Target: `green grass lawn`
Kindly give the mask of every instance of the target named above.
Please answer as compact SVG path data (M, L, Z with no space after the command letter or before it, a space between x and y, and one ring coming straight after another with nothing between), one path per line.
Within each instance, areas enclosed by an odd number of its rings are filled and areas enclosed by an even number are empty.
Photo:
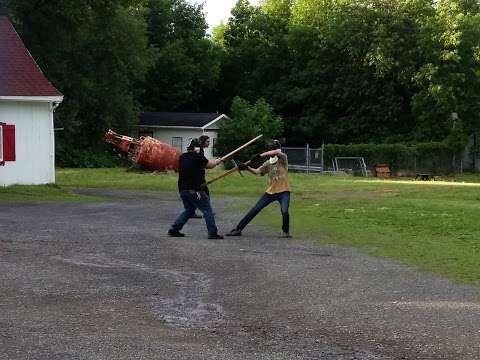
M100 199L90 196L78 195L71 192L70 189L62 187L58 185L48 184L50 185L40 185L36 186L26 185L18 185L7 187L0 187L0 202L34 202L57 201L95 201Z
M306 185L298 194L303 201L295 201L292 210L292 216L301 220L295 226L302 233L320 234L315 240L319 242L360 247L371 254L390 257L417 266L423 270L436 272L463 282L480 285L480 225L478 221L480 209L480 185L470 185L454 183L436 183L346 180L328 180L322 185L320 179L316 191Z
M290 174L292 190L291 217L293 235L318 243L357 247L372 255L389 257L404 263L414 265L423 270L435 272L459 281L480 286L480 177L468 175L449 182L399 181L298 174ZM176 174L137 173L119 169L62 169L57 171L57 186L53 187L52 199L71 196L68 189L72 187L97 187L162 191L176 191ZM234 174L209 186L214 197L225 195L251 197L251 206L265 190L265 179L247 174L243 177ZM280 230L280 218L278 205L271 205L255 221L269 224ZM15 187L0 191L0 201L10 190L25 191ZM239 211L239 217L248 209L242 207ZM211 178L216 172L210 172Z

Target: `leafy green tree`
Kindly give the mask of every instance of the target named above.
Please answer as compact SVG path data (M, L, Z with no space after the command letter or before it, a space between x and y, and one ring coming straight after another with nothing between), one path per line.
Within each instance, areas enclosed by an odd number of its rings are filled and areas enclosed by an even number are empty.
M204 110L210 104L205 104L208 100L208 94L215 89L219 75L221 58L218 45L206 37L207 26L201 5L192 5L183 0L147 0L146 13L150 45L158 51L154 66L150 69L143 87L145 92L141 99L145 110L158 111L193 111ZM218 110L214 108L208 110Z
M258 99L254 105L239 97L235 97L232 103L230 114L230 119L222 123L220 128L218 142L218 150L220 154L225 154L237 147L245 143L260 134L263 134L263 140L277 138L282 134L283 126L283 121L281 117L275 115L271 106L263 99ZM238 155L237 157L244 160L257 153L262 152L264 148L262 142L257 142Z
M432 12L432 5L422 0L408 2L404 1L336 1L297 0L292 12L292 25L290 29L290 46L295 56L288 99L293 99L301 110L295 117L299 119L295 133L303 134L311 144L320 140L343 143L373 141L382 142L409 138L416 123L411 111L412 79L421 59L420 45L417 38L419 30L418 20Z
M252 101L262 96L268 98L270 85L275 83L289 72L285 65L285 56L289 57L285 45L284 36L287 30L288 18L281 19L275 11L269 14L258 7L253 6L246 0L239 0L232 10L232 15L223 33L223 44L225 52L224 60L222 64L221 80L219 84L219 97L223 100L221 105L222 109L227 109L236 95Z
M217 44L222 47L225 45L224 42L224 35L227 28L227 26L222 20L221 23L213 28L212 33L212 40Z
M0 16L4 16L8 15L9 11L8 12L8 7L7 0L0 0Z
M294 4L294 0L264 0L261 6L262 11L269 15L277 17L281 21L289 20L291 16L293 4Z
M413 109L420 120L416 130L416 136L420 139L442 139L446 137L451 137L450 132L457 133L452 113L456 113L463 124L464 131L470 133L478 130L480 126L479 114L480 110L480 6L476 1L451 0L437 1L435 16L423 25L421 36L422 46L425 51L425 61L414 77L418 88L413 98Z
M434 79L448 94L458 75L453 74L451 65L445 72L448 76L436 80L428 70L437 68L434 59L442 59L437 39L445 38L439 18L443 5L436 6L427 0L295 0L267 0L259 7L252 6L247 0L239 0L232 11L232 16L222 32L222 44L225 50L219 94L225 109L236 94L250 100L263 96L285 119L285 132L291 142L319 141L342 142L375 141L380 142L412 140L418 138L441 139L448 133L449 119L446 109L455 109L465 115L461 108L467 106L472 115L478 100L475 82L462 84L466 90L461 106L455 106L445 100L439 103L433 95L438 87L429 85ZM465 69L476 70L474 49L476 45L475 1L464 1L462 7L469 7L469 20L463 23L463 36L470 41L470 52L464 57L460 72L465 79ZM464 128L474 127L470 115ZM450 6L456 1L443 1ZM448 20L446 24L459 22Z
M476 132L480 124L480 5L474 0L282 0L263 0L260 6L254 6L247 0L238 0L227 23L216 27L211 38L205 35L207 27L201 5L193 5L186 0L97 0L56 2L52 0L0 0L0 10L9 15L46 74L65 95L65 102L59 109L65 124L64 148L88 149L97 146L105 129L110 126L122 131L135 123L138 109L160 111L233 111L236 118L243 118L255 108L249 104L263 97L265 112L280 114L284 120L282 131L291 143L341 143L443 140L459 144L466 133ZM259 129L248 124L250 131L238 144L254 136ZM236 133L226 128L226 138L237 139ZM223 140L226 147L233 143Z
M96 151L103 148L103 136L108 127L120 132L128 132L138 119L139 104L137 100L138 94L136 84L141 81L152 61L152 53L148 46L146 33L147 29L143 16L138 10L142 3L132 0L122 0L110 1L92 0L81 2L73 0L57 1L39 1L18 0L10 2L9 12L16 21L16 26L30 51L53 84L64 94L65 98L58 110L65 129L59 136L57 156L61 163L68 164L68 159L73 152Z

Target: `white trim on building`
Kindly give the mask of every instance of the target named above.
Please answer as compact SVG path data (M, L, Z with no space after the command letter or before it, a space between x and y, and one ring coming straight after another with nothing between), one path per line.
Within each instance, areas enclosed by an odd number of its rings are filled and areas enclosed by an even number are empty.
M224 114L220 114L214 119L202 126L180 126L158 125L138 125L139 134L142 134L142 130L149 130L152 134L151 136L165 143L178 148L183 152L186 152L186 147L192 138L201 136L202 135L208 135L210 139L210 146L205 151L205 156L210 159L214 157L213 149L217 141L218 126L215 126L218 122L224 119L230 119ZM181 144L181 150L179 147L180 139L182 139Z
M203 126L202 129L205 129L209 127L217 122L221 119L224 118L228 118L225 114L221 114L220 116Z
M44 102L57 103L61 103L63 100L63 96L52 96L54 97L46 96L0 96L0 100L21 101L27 101Z

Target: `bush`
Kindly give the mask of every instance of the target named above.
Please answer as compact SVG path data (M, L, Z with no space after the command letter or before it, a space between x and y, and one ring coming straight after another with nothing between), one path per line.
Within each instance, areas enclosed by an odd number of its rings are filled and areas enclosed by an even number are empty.
M121 166L125 164L126 160L123 155L106 150L96 150L98 151L87 149L83 150L75 149L67 149L62 148L56 150L56 161L57 165L62 167L85 168L101 168Z
M388 164L392 170L407 169L423 171L429 171L446 173L452 171L452 158L462 152L465 144L460 140L456 138L453 140L449 138L443 141L412 144L358 144L346 145L330 144L325 146L325 151L324 155L325 163L329 163L335 157L364 157L368 166L373 167L378 164Z
M397 167L402 160L412 156L415 152L415 148L404 144L363 144L341 145L330 144L325 146L325 159L332 159L335 157L359 156L364 157L367 164L372 165L383 163L387 163L393 168Z

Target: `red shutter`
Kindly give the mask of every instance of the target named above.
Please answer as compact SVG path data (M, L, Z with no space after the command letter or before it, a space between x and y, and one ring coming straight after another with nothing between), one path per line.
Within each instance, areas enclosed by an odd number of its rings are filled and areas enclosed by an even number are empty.
M1 154L2 154L0 158L0 166L4 166L5 165L5 161L3 159L3 126L6 124L1 122L0 123L0 134L1 140L0 138Z
M3 126L2 124L3 130L3 161L15 161L16 159L15 142L15 125L10 125L4 124Z

